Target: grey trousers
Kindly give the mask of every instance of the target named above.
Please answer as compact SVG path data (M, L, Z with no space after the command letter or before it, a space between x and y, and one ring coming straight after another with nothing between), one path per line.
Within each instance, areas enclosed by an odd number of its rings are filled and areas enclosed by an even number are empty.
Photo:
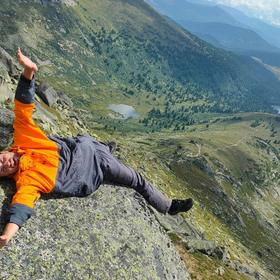
M103 183L110 184L132 188L143 196L148 203L152 206L158 211L162 213L167 213L171 205L172 200L164 195L155 187L151 185L151 183L144 179L142 175L137 172L132 168L128 167L122 163L111 154L108 145L101 143L96 146L97 152L100 158L101 162L101 168L103 172Z

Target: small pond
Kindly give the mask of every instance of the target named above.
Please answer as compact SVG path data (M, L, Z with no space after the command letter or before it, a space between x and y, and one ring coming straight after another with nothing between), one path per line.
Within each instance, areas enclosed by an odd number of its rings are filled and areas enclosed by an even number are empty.
M278 114L280 114L280 106L275 106L277 105L273 106L272 105L273 109L277 110Z
M111 104L107 107L111 110L122 115L123 118L126 119L131 117L132 118L137 118L139 115L134 108L134 107L124 104Z

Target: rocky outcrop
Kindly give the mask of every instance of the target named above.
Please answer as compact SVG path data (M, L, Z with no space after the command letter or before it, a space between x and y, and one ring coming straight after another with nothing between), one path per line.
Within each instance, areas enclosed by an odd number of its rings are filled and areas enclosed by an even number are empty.
M194 239L187 239L183 241L183 242L187 249L194 252L200 252L206 255L215 257L221 260L225 259L227 254L227 250L223 247L219 246L213 241L204 240Z
M171 237L176 239L183 243L186 248L190 251L195 252L200 252L206 255L218 258L218 259L222 260L226 259L228 254L228 250L224 247L220 246L213 241L206 240L202 234L198 231L196 229L191 223L186 220L180 215L172 216L168 215L164 216L159 214L153 210L153 211L159 222Z
M62 198L46 196L36 204L36 213L20 230L16 236L6 248L1 252L0 259L1 270L0 278L4 280L14 278L19 280L24 279L142 279L171 279L186 280L190 278L185 266L171 241L141 196L131 190L104 185L95 193L85 198ZM14 187L11 182L0 182L0 199L5 201L2 211L2 222L4 222L5 211Z
M213 258L220 261L223 265L231 268L236 271L240 273L245 274L254 280L266 280L261 274L251 267L231 258L229 250L225 247L218 244L214 241L206 240L202 234L189 222L180 215L173 216L167 215L162 215L153 209L152 207L148 206L155 215L159 223L166 231L172 240L182 244L190 253L198 252ZM221 266L216 274L222 275L224 270Z
M9 100L12 100L14 94L12 92L8 86L5 81L5 79L2 75L1 77L1 72L0 75L0 103L3 103Z
M73 103L70 97L63 92L59 91L61 92L57 92L58 98L57 103L61 105L65 105L71 108L73 107Z
M42 82L37 86L36 91L37 95L43 100L43 102L47 104L48 106L53 107L56 105L61 105L73 108L73 103L70 97L68 96L63 92L57 92L54 88L50 86L47 83L43 82Z
M209 176L213 176L215 174L205 158L201 156L195 156L191 157L184 157L183 159L179 159L177 162L177 164L187 166L185 167L190 169L193 166L197 167L200 170L204 172Z
M43 82L42 82L37 89L36 93L47 105L51 107L55 105L58 99L58 95L56 91L52 87L47 84Z
M18 78L19 76L19 69L18 67L11 56L2 48L0 46L0 68L4 68L8 73L11 77Z
M12 127L13 118L14 116L12 111L8 109L2 108L0 108L0 129L1 133L0 142L0 150L2 150L4 149L12 143L13 139L13 125Z
M86 127L83 121L82 122L82 117L79 111L74 108L73 103L71 99L68 95L61 91L57 92L55 89L44 82L40 82L42 83L37 84L36 91L37 95L41 98L44 103L53 108L60 114L62 118L72 125L73 127L79 131L79 133L83 133L83 132ZM52 134L56 132L54 128L55 124L54 125L53 120L48 119L51 121L44 122L44 126L47 130L52 132ZM46 115L50 115L47 110L43 109L39 102L38 104L39 110L44 112L40 117L41 120L45 118Z
M15 84L20 75L20 71L18 66L14 60L4 49L0 47L0 94L1 92L0 99L0 103L7 99L12 97L12 93L10 88L6 84L7 80L11 81L11 82ZM36 84L36 92L41 99L49 106L52 107L56 104L60 104L64 105L68 107L73 107L73 103L70 97L63 92L56 92L56 90L45 82L41 82Z
M3 103L13 98L13 91L15 90L16 84L16 79L18 79L20 74L19 70L17 65L13 59L5 50L0 47L0 103Z

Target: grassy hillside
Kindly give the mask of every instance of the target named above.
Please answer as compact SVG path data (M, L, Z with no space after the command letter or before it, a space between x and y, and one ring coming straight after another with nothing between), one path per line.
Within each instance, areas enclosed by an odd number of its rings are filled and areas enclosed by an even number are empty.
M165 133L145 135L138 134L136 142L127 133L125 143L123 136L114 135L121 144L121 149L126 149L126 154L120 157L139 169L171 196L176 197L193 196L196 201L196 206L192 213L186 215L208 238L213 239L229 248L232 256L249 265L258 267L270 272L275 275L280 275L278 264L280 259L279 250L279 219L280 215L279 198L279 178L280 142L280 118L271 114L238 114L235 119L229 117L213 119L209 126L204 125L193 125L187 133ZM211 271L213 262L209 262L206 270L205 275ZM201 274L195 268L195 273Z

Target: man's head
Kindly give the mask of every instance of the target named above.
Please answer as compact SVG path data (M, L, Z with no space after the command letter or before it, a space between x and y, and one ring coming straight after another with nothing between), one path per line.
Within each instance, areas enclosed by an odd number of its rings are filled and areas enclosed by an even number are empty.
M19 157L17 153L5 151L0 153L0 177L9 176L14 174L18 171L19 165Z

